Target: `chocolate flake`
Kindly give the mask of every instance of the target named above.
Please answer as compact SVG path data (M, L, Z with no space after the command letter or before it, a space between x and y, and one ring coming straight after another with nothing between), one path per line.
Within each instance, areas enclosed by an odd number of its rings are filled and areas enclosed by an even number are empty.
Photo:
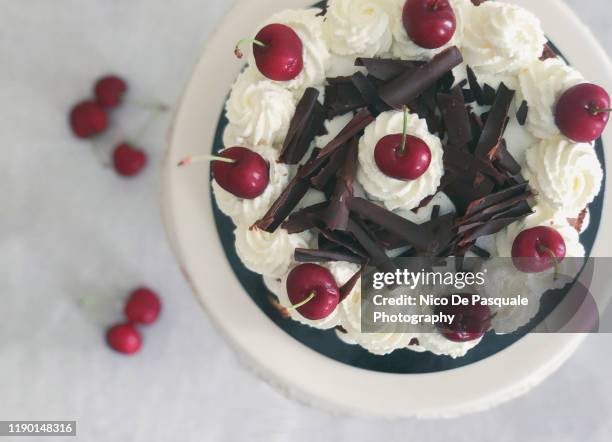
M389 110L389 108L380 98L375 87L369 79L361 72L356 72L352 77L352 82L359 92L367 104L370 111L375 115Z
M258 228L267 232L272 233L278 228L295 208L306 194L310 186L309 182L311 175L317 173L323 163L321 162L314 164L317 156L321 152L317 149L314 149L309 160L305 165L300 167L295 177L291 180L287 186L261 219L256 222L251 228Z
M486 259L487 259L491 258L491 254L486 250L476 245L473 245L470 250L476 255L481 258Z
M357 58L355 61L355 66L363 67L367 70L368 74L379 80L386 82L396 78L407 71L413 70L424 64L424 62L377 58Z
M400 109L414 100L425 91L455 67L462 63L463 58L458 48L453 46L434 56L430 61L416 69L407 71L395 79L384 85L379 90L380 98L391 107L396 109Z
M488 84L485 84L483 88L483 99L484 105L488 106L492 106L495 100L496 96L496 90Z
M336 78L328 78L325 90L324 108L328 119L351 112L366 106L365 102L359 91L352 82L352 77L338 77Z
M508 114L515 92L507 88L503 82L499 86L495 101L490 111L481 136L475 151L476 156L480 158L487 158L490 160L494 157L503 135L508 122Z
M353 185L357 171L358 161L358 145L359 141L357 137L354 137L349 144L344 159L344 163L338 171L335 187L328 206L322 217L323 221L330 230L346 230L349 218L348 200L353 197Z
M523 100L516 114L517 121L518 121L521 126L524 126L527 120L529 109L528 102L524 100Z
M318 101L319 91L314 88L307 88L302 98L297 105L295 113L291 121L280 155L279 162L287 164L298 164L303 158L315 137L324 133L325 129L324 123L325 119L325 113L323 107Z
M544 60L557 58L557 54L547 42L546 44L544 44L542 55L540 56L540 60L544 61Z
M319 220L326 209L329 203L327 201L301 209L291 214L281 226L291 234L296 233L300 233L315 227L317 220Z
M466 69L467 73L467 76L470 89L478 105L484 105L484 93L482 88L473 70L469 65Z
M396 272L396 267L386 254L384 249L377 241L375 237L363 222L354 216L350 216L348 223L348 229L353 235L361 246L365 249L368 255L371 260L371 264L376 267L385 272Z
M472 133L468 111L465 106L464 96L461 88L456 87L451 90L451 94L438 94L437 99L441 114L444 121L449 143L456 146L463 146L468 144L472 139Z
M387 210L368 200L362 198L354 197L349 200L349 208L364 218L387 230L405 241L419 250L423 251L428 250L430 243L433 239L427 234L428 232L420 226L392 212Z
M349 296L355 287L357 283L362 276L365 271L367 263L363 263L359 271L354 274L346 283L341 286L339 290L340 292L340 303Z

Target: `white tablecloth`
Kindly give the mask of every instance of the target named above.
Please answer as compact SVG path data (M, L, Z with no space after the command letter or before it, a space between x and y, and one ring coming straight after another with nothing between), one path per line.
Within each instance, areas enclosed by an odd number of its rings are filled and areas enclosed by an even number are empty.
M608 441L612 430L611 338L594 335L561 370L528 396L483 414L442 422L386 422L335 416L292 403L245 370L200 309L178 271L163 232L158 209L159 167L169 115L158 118L138 140L151 156L147 172L132 180L120 179L104 165L114 142L134 136L148 116L140 110L127 108L112 114L114 130L95 147L71 137L66 116L73 102L89 96L92 80L104 72L117 72L129 79L132 99L175 103L208 35L233 2L220 0L0 0L0 132L4 157L0 167L0 419L78 420L78 441L164 441L370 441L482 440L511 441ZM102 340L105 327L120 316L121 302L131 287L147 284L161 293L165 305L160 323L144 331L144 351L129 359L110 352ZM608 0L571 0L608 48L612 46Z

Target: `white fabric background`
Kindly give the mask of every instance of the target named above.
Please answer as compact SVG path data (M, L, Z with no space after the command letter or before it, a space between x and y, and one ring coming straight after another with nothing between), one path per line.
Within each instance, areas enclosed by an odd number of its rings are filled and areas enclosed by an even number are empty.
M178 271L163 233L158 210L159 167L169 115L156 120L139 140L151 157L147 172L133 180L120 179L103 165L113 142L134 135L147 117L143 112L131 109L112 114L117 129L95 149L88 143L72 139L67 126L67 112L74 101L88 96L93 79L104 72L118 72L130 80L133 98L175 103L208 35L234 2L217 0L0 0L0 129L3 157L0 167L0 419L78 419L78 440L87 441L338 441L422 441L433 440L474 441L608 441L612 432L611 338L594 335L562 369L529 395L489 412L455 420L432 422L406 421L390 422L335 416L290 402L245 370L204 315ZM103 343L103 329L119 315L125 292L140 284L150 285L164 297L164 312L159 324L144 331L144 350L130 359L110 352ZM570 0L607 48L612 46L608 0Z

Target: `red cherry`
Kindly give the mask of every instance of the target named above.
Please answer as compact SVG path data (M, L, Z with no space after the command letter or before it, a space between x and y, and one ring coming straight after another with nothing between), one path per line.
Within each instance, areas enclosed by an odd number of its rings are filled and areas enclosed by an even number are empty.
M139 288L132 292L125 306L124 312L128 320L133 323L148 324L154 323L158 318L161 308L161 303L156 293L146 288Z
M409 37L419 46L428 49L434 49L442 47L451 40L455 33L456 29L456 16L448 0L407 0L404 6L403 13L403 25Z
M584 83L573 87L564 92L556 104L555 116L557 125L562 133L567 137L577 142L591 142L599 138L603 132L609 120L610 107L611 103L609 94L602 88L596 85L588 83Z
M269 182L269 166L265 159L255 152L249 149L242 147L232 147L221 152L219 156L223 158L234 160L233 162L213 161L213 176L220 187L240 198L249 199L253 199L261 195L265 190Z
M513 263L517 269L525 273L537 273L545 271L555 267L557 263L562 261L566 255L566 247L564 239L558 231L550 227L545 226L541 226L522 231L516 238L513 243L512 252Z
M403 134L395 134L383 137L376 145L374 154L376 163L380 170L386 175L393 178L401 180L415 180L424 174L427 170L431 162L431 151L425 142L421 139L410 135L406 135L406 141L404 149L402 153Z
M130 177L138 174L143 168L146 165L147 159L146 153L144 151L137 149L126 143L122 143L116 147L113 153L113 161L114 167L118 174L123 176Z
M467 294L462 294L461 299L469 301L464 305L456 305L450 304L436 307L435 312L437 314L454 315L455 317L451 323L437 324L438 330L448 339L455 342L466 342L475 340L481 338L490 329L492 315L489 307L479 303L473 304L471 295Z
M110 75L102 78L97 81L94 88L97 101L102 107L109 108L118 106L122 102L122 97L127 90L127 85L124 80L116 76Z
M108 125L108 118L105 110L96 103L91 101L85 101L76 105L72 110L70 116L70 123L73 133L80 138L87 138L97 134L105 130Z
M338 286L333 276L329 270L316 264L303 264L294 268L290 273L287 279L286 286L290 302L296 306L302 304L297 310L304 317L311 320L319 320L328 317L336 308L339 302L340 295Z
M140 350L142 343L142 339L140 334L131 324L119 324L112 327L107 331L106 338L108 345L117 352L125 354L134 354Z
M275 81L288 81L297 77L303 69L303 47L301 39L293 29L283 24L270 24L261 29L256 36L254 40L250 40L253 44L253 52L256 64L260 72L266 77ZM238 43L235 52L240 59L242 54L238 46L243 42L248 40L244 40Z

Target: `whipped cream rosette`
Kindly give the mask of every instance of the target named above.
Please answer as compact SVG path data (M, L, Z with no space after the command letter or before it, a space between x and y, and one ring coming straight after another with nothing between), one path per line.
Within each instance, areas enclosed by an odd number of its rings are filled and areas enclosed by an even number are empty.
M423 199L436 193L444 171L442 159L443 153L441 142L439 138L429 132L426 122L414 114L410 114L408 119L407 134L422 139L427 145L431 153L431 162L426 172L420 177L414 180L405 181L389 177L382 172L376 163L374 155L377 143L386 135L402 133L404 117L403 112L389 111L381 114L377 117L376 121L367 127L364 134L359 143L359 159L358 180L366 192L372 199L382 202L389 210L402 209L412 209L418 206Z

